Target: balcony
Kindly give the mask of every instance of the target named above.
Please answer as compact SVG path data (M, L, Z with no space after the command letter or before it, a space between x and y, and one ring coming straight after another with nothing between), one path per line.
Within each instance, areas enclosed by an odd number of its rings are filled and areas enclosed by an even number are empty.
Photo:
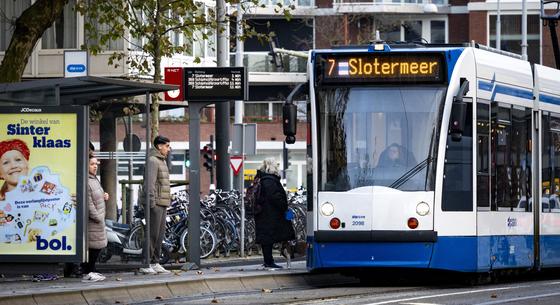
M356 13L360 12L365 13L384 13L407 14L439 13L447 13L448 9L448 0L333 0L333 7L340 13Z

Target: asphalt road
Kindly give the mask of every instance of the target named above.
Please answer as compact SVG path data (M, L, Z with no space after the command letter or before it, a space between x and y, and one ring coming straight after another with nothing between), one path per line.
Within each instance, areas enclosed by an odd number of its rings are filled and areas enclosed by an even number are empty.
M222 294L155 301L140 303L144 305L223 304L284 304L296 305L319 304L377 305L388 304L413 305L445 305L474 304L479 305L512 304L519 305L523 304L556 305L560 304L560 273L556 276L541 276L530 280L522 279L515 282L469 286L459 283L453 283L443 280L422 285L422 280L410 283L391 283L381 286L373 284L369 285L359 284L325 287L312 287L297 289L271 290L265 287L259 292Z

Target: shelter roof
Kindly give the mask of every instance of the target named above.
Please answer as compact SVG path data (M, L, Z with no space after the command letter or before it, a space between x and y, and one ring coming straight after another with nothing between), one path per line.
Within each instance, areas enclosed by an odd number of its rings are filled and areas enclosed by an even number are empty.
M88 105L105 100L124 98L179 89L178 86L170 85L149 83L119 79L88 76L83 77L62 78L27 81L16 83L6 83L0 84L0 102L15 105L35 105L39 106L58 105Z

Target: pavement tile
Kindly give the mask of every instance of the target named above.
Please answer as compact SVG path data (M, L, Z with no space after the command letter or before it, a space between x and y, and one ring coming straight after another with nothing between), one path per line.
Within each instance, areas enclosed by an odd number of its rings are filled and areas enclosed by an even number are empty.
M308 284L307 283L303 277L299 276L295 277L289 274L274 274L273 277L279 288L283 288L300 287L305 286Z
M37 304L34 299L32 295L23 295L21 296L16 296L8 298L0 298L0 305L33 305Z
M184 296L199 295L205 294L212 293L205 280L190 280L192 281L173 282L169 282L167 285L172 294L176 297Z
M80 291L73 291L71 292L54 292L46 294L32 295L37 305L89 305L86 301Z
M231 278L224 278L206 279L206 283L212 292L217 293L227 292L242 291L246 291L244 286L238 277L233 277Z
M241 281L247 290L251 290L272 289L276 289L278 286L277 282L275 281L273 277L254 276L256 277L246 277L240 278Z
M127 304L133 301L126 287L120 288L110 288L99 290L94 289L90 290L83 290L82 294L89 305L90 304L114 304L118 302L122 304Z
M168 299L174 296L165 283L156 283L156 284L136 286L128 286L128 292L134 302L151 300L160 299Z

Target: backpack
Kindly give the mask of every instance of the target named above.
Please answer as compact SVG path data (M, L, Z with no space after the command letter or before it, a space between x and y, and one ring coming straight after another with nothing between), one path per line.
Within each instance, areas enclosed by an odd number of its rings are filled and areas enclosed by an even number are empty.
M246 193L245 205L246 205L248 211L252 212L253 215L259 215L262 211L262 204L261 200L262 180L267 178L272 179L269 177L255 177L251 185L247 188Z

